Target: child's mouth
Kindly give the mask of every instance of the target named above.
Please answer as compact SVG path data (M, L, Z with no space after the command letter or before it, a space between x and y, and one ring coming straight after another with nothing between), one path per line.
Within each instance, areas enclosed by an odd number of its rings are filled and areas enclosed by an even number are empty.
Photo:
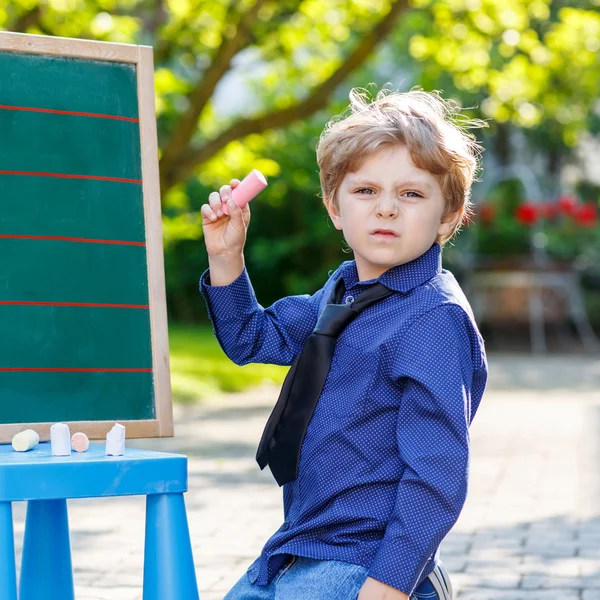
M374 237L382 239L392 239L398 237L396 236L398 235L391 231L385 230L377 230L372 233Z

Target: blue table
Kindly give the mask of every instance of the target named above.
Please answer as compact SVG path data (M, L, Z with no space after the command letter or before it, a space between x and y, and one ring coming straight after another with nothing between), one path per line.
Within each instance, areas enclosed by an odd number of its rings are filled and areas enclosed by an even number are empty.
M17 600L17 590L12 513L12 501L28 501L18 600L74 600L74 592L66 499L131 495L146 495L146 513L143 600L199 600L190 538L183 494L187 489L187 456L129 449L120 457L106 457L104 444L91 444L87 452L64 457L52 457L49 443L40 443L35 450L24 453L16 453L10 445L0 445L0 593L3 600Z

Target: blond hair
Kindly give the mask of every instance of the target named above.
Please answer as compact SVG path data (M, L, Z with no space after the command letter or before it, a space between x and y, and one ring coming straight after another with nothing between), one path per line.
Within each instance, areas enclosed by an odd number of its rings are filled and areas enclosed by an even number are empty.
M323 132L317 145L317 154L323 198L337 206L337 192L346 174L358 170L363 162L384 147L399 145L406 146L416 167L428 171L438 179L445 201L444 219L451 214L462 211L462 217L449 235L441 236L436 241L443 245L457 233L462 223L472 217L471 186L475 178L482 149L472 134L467 132L468 128L487 126L484 121L461 118L457 103L442 99L438 92L426 92L418 89L403 93L382 89L369 104L367 91L355 87L350 93L350 104L344 112L330 120Z

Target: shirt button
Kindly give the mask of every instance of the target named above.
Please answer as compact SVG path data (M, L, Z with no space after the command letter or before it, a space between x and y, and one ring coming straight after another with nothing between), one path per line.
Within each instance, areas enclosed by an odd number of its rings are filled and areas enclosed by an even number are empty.
M289 523L286 522L285 521L281 527L282 532L283 531L287 531L288 530L290 526Z
M349 295L346 299L346 304L351 304L356 299L351 295Z

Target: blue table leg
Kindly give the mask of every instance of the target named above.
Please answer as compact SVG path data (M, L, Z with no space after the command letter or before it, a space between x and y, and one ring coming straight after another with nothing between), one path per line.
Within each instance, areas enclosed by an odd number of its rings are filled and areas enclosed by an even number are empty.
M20 580L20 600L74 600L74 592L66 499L58 500L37 500L28 502Z
M143 600L199 600L191 543L183 493L148 495L146 502L146 523L144 569Z
M12 507L10 502L0 502L0 590L4 599L9 600L17 600L16 572L14 542L14 537L12 515Z

